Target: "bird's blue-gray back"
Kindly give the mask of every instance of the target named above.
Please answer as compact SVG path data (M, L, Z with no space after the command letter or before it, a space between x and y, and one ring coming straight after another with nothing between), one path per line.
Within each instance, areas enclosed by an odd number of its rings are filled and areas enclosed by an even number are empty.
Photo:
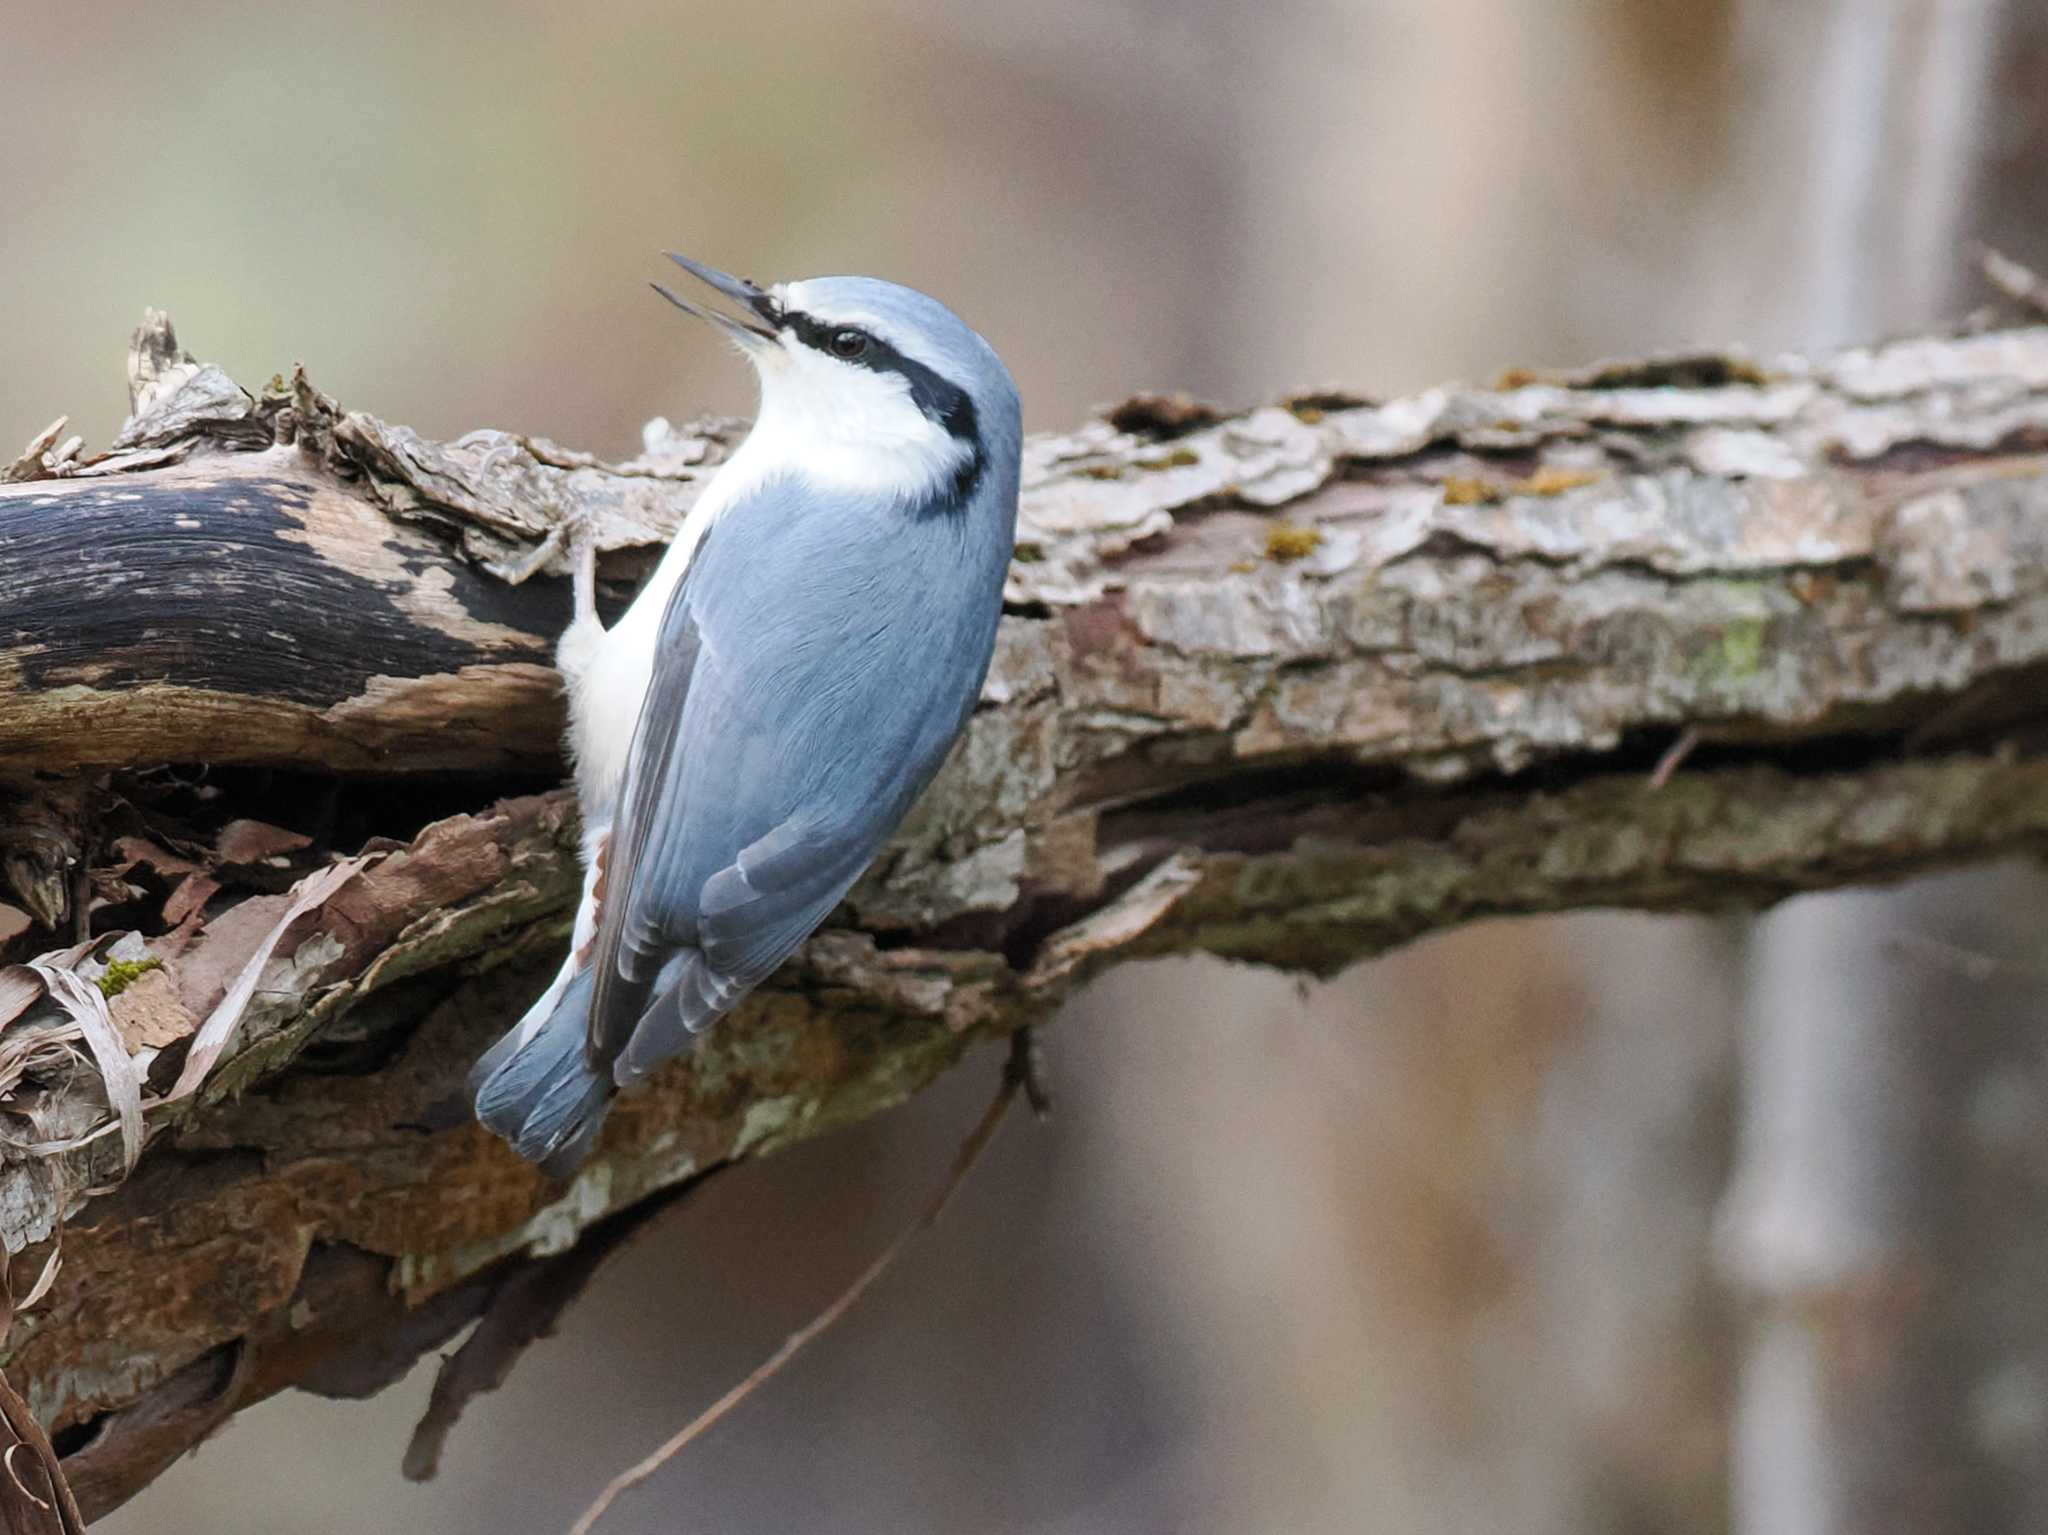
M845 492L820 490L799 473L775 478L721 511L663 619L663 656L642 723L675 721L671 741L638 740L614 840L618 859L597 963L615 967L617 982L601 981L589 1038L600 1062L625 1054L622 1078L635 1076L688 1043L689 1034L767 976L839 902L931 779L972 708L994 643L1000 585L1012 548L1015 454L991 465L965 502L914 509L878 499L850 510Z

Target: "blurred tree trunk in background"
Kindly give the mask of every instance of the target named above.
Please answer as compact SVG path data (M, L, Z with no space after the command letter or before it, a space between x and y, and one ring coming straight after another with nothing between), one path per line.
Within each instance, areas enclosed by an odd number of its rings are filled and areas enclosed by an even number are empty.
M1939 963L1935 934L1973 950L2024 954L2048 892L2039 874L2015 870L1793 902L1758 922L1749 962L1738 1173L1723 1216L1723 1269L1746 1303L1748 1334L1736 1409L1733 1516L1738 1535L2038 1528L2048 1486L2039 1305L2014 1303L2012 1273L2043 1271L2048 1140L2020 1159L2016 1121L2039 1120L2040 1069L2015 1059L2010 1014L1958 965ZM1990 175L1998 147L2042 128L2038 73L2000 93L2001 59L2021 49L2021 9L1990 0L1849 0L1803 8L1757 2L1745 11L1744 58L1763 86L1753 149L1783 162L1781 227L1793 237L1752 271L1760 285L1781 274L1774 296L1791 340L1806 345L1942 322L1967 306L1974 231L2010 226L1994 211L2007 196L2038 204L2039 176Z

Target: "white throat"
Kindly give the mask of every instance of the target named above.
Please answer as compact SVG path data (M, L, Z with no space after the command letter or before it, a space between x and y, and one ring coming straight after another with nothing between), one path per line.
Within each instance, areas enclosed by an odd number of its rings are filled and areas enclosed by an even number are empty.
M787 338L745 347L761 378L761 403L755 424L743 443L707 484L651 577L616 626L600 635L567 635L558 654L571 691L572 742L587 821L609 807L623 773L626 749L648 685L661 615L700 542L723 510L777 475L796 473L825 488L914 504L944 487L974 451L919 409L902 375L841 361Z
M741 455L762 474L790 468L838 490L921 499L957 471L969 449L919 408L901 376L840 361L793 342L762 348L757 360L761 383L761 411Z

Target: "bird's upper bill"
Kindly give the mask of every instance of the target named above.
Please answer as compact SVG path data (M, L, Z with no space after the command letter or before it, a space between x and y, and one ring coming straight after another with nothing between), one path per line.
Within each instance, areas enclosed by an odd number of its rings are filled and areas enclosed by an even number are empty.
M763 341L774 342L783 320L782 305L774 294L750 282L673 252L664 253L683 270L732 301L747 313L744 318L689 302L658 282L649 285L682 311L718 325L750 352Z

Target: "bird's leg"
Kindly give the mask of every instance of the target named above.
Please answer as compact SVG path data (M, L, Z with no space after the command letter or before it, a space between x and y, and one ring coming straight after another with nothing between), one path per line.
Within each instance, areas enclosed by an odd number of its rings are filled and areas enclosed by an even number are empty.
M599 625L595 593L597 548L595 535L584 520L578 516L571 524L568 535L571 555L575 623Z
M596 608L596 535L580 515L572 515L563 523L562 536L566 539L571 568L574 611L570 622L556 646L556 662L569 687L572 727L577 716L577 701L582 679L599 650L606 634Z

